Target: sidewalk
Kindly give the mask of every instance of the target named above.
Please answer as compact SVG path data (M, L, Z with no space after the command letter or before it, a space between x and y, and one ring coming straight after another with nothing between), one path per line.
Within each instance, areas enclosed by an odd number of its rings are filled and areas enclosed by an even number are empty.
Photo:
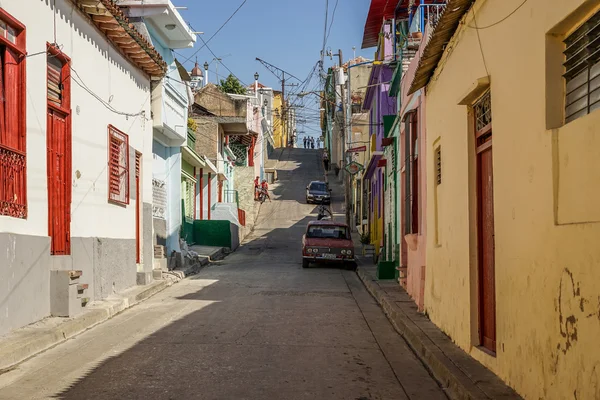
M376 276L376 267L369 258L357 255L358 263L358 275L367 289L380 305L395 329L400 333L423 363L446 390L451 399L470 400L509 399L522 399L517 393L493 373L458 347L452 343L451 339L447 336L423 314L418 312L416 305L405 290L395 280L387 280L377 281ZM352 234L357 252L361 247L358 234Z
M0 337L0 374L14 368L20 363L73 337L104 322L131 307L147 299L178 282L185 277L196 273L204 266L226 255L223 248L208 246L194 246L190 248L200 254L198 259L181 269L167 272L163 272L163 279L154 281L149 285L133 287L120 294L114 295L102 301L90 303L83 312L72 318L49 317L35 323L16 330Z

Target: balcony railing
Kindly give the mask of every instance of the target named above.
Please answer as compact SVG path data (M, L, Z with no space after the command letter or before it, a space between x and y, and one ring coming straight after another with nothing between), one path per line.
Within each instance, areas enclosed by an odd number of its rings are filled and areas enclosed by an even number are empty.
M431 27L435 27L439 19L446 7L445 1L443 4L423 4L419 5L414 13L409 16L409 22L410 26L409 30L409 34L420 32L421 33L425 32L425 28L428 23Z
M25 154L0 145L0 215L5 215L18 218L27 218L26 192L26 159Z
M193 130L188 128L187 131L187 147L195 151L196 135L194 131Z

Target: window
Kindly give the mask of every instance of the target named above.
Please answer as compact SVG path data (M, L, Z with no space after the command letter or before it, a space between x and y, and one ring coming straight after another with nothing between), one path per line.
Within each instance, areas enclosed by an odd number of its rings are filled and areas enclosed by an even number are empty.
M330 225L332 226L322 225L314 225L309 227L306 236L308 238L315 238L338 239L349 239L348 231L346 227L342 226L338 226Z
M125 205L129 203L129 153L128 136L110 124L108 128L109 132L108 185L108 200L112 202Z
M20 218L27 218L26 179L26 135L25 72L25 27L0 8L0 214Z
M570 122L595 110L600 107L600 12L598 12L572 33L564 41L566 48L564 52L565 58L565 71L564 76L566 83L565 116L565 123Z
M196 180L191 178L186 175L182 177L182 188L184 212L184 216L187 222L192 222L194 219L195 192Z

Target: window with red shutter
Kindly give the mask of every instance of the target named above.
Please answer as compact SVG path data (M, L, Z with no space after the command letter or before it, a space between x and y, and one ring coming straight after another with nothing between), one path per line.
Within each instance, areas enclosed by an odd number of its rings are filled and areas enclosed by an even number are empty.
M109 133L108 148L108 201L121 204L129 204L129 152L128 135L127 135L110 124L108 128Z
M25 43L25 27L0 7L0 214L18 218L27 218L26 173L25 108L25 56L26 52Z

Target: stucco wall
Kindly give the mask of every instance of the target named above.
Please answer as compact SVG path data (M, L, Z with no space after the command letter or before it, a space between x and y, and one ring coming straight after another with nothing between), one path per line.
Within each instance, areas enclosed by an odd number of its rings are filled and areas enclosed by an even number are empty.
M600 159L598 153L600 115L598 111L563 126L555 121L562 113L564 82L561 77L562 63L560 36L574 27L595 2L530 0L516 13L493 29L478 31L491 81L494 186L497 353L494 358L477 348L477 268L474 135L467 106L457 105L478 79L487 75L476 31L463 25L449 45L436 73L427 88L427 157L432 160L435 146L442 145L442 183L436 190L433 179L428 179L428 230L425 305L431 319L462 348L491 369L527 399L600 399L600 351L596 341L600 334L600 269L598 208ZM516 8L518 1L477 1L477 25L490 25ZM433 162L427 162L428 176L433 176ZM574 13L580 4L588 8ZM473 24L471 12L465 24ZM552 31L559 37L547 36Z
M2 285L0 292L0 335L48 316L50 314L49 273L51 264L49 251L50 247L50 238L41 236L29 236L6 233L0 233L0 281Z
M204 155L210 159L213 160L217 159L219 131L219 124L210 118L196 117L193 119L197 123L195 150L199 155Z

